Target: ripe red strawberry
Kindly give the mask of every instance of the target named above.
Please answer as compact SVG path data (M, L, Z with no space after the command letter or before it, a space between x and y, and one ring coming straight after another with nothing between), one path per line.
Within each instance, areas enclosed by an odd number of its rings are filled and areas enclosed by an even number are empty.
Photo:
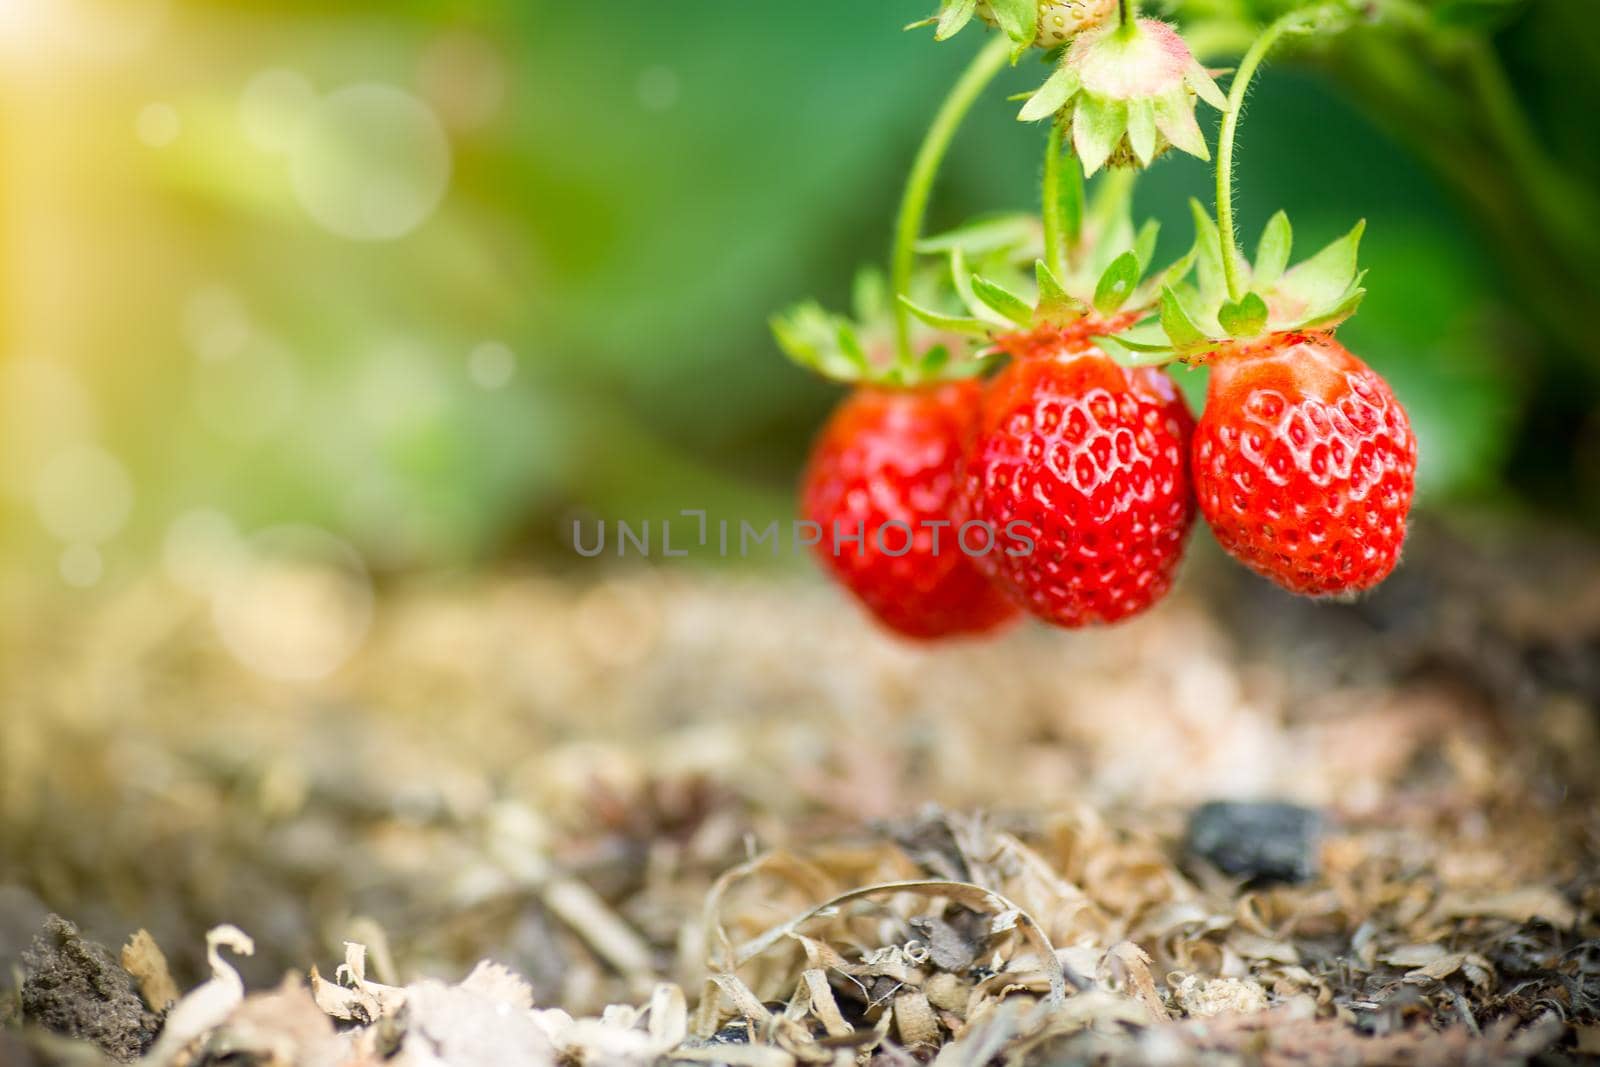
M821 537L814 550L824 565L888 627L907 637L926 639L993 631L1017 615L1017 609L988 582L962 547L954 512L961 458L975 427L982 391L977 381L966 380L906 389L860 386L831 417L818 439L802 481L802 517L821 526ZM976 551L979 538L969 540Z
M1201 510L1223 547L1247 566L1292 591L1309 596L1341 595L1368 589L1382 581L1398 563L1414 492L1417 445L1406 414L1385 380L1324 332L1273 333L1255 343L1222 347L1215 355L1207 402L1193 441L1193 475Z
M1034 614L1065 628L1115 622L1148 609L1170 589L1195 512L1186 459L1194 420L1172 382L1159 370L1126 368L1109 359L1082 331L1037 331L1000 339L1014 360L992 383L984 403L979 433L966 468L964 496L970 518L1024 534L1034 542L1030 553L995 552L980 559L980 565Z

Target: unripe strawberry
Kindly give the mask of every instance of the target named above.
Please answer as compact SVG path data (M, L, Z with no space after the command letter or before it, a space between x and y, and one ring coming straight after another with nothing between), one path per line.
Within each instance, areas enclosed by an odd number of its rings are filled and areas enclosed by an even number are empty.
M1061 46L1085 29L1097 25L1116 14L1118 0L1038 0L1037 34L1033 43L1037 47L1051 49ZM992 26L997 22L989 0L981 0L976 7L977 15Z
M801 513L822 530L815 551L819 561L887 627L905 636L926 639L991 632L1018 616L1018 610L984 576L962 546L955 508L960 464L975 429L982 389L978 381L966 380L901 389L867 386L857 388L833 415L818 438L802 482Z
M1207 404L1196 431L1193 448L1193 474L1201 511L1223 547L1247 566L1293 592L1310 596L1346 595L1371 588L1388 576L1399 560L1415 486L1417 447L1406 413L1383 378L1324 332L1274 333L1256 342L1223 346L1213 356Z

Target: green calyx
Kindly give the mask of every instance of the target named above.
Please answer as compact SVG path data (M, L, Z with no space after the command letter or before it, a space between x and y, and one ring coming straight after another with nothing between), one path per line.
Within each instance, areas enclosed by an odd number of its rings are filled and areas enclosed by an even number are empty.
M1355 313L1365 292L1357 259L1364 221L1308 259L1291 266L1292 229L1287 215L1280 211L1265 226L1253 264L1236 251L1226 250L1215 222L1200 204L1192 201L1197 233L1193 256L1194 280L1165 285L1159 300L1159 323L1132 329L1109 339L1128 361L1143 364L1161 363L1176 359L1193 360L1230 343L1250 340L1275 333L1332 329ZM1233 271L1241 296L1232 299L1223 255L1234 255Z
M830 312L815 301L805 301L773 317L769 324L780 347L794 363L829 380L852 384L872 384L902 388L973 376L981 372L986 362L960 332L933 325L914 329L909 353L902 354L895 341L894 303L882 272L867 267L859 272L854 285L852 316ZM923 299L948 304L948 292L941 294L938 280L928 271L918 276L915 289Z
M1084 320L1103 321L1131 313L1142 315L1154 309L1162 291L1189 273L1193 254L1150 276L1159 227L1153 219L1136 228L1131 217L1132 175L1117 174L1103 179L1090 203L1083 205L1081 183L1072 183L1063 195L1063 213L1070 219L1069 236L1057 259L1047 249L1040 220L1030 215L1009 215L984 220L919 243L919 252L946 255L950 269L950 283L965 308L965 314L949 314L903 298L902 303L920 322L942 331L990 341L1002 335L1044 327L1065 327Z
M1225 97L1173 28L1154 19L1140 19L1130 23L1102 25L1079 34L1063 54L1055 72L1026 101L1017 117L1024 122L1056 117L1070 128L1072 144L1087 176L1108 165L1144 168L1170 147L1209 160L1210 154L1194 113L1197 97L1222 110L1228 105Z

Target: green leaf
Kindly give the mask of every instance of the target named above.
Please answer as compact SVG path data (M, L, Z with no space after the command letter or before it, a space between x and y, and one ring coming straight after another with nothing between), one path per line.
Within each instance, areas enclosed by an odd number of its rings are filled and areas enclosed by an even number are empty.
M864 372L869 368L869 360L864 349L860 343L854 324L841 319L838 324L836 336L839 349L852 365Z
M1109 337L1133 351L1155 353L1172 351L1172 347L1158 323L1148 320L1144 323L1128 328Z
M1059 112L1078 91L1081 83L1077 72L1072 68L1062 65L1056 69L1037 91L1030 96L1018 115L1019 121L1030 122L1049 117Z
M1033 44L1038 34L1039 9L1036 0L990 0L989 6L999 27L1014 44L1013 62Z
M1138 270L1140 277L1148 270L1153 258L1160 230L1160 224L1157 220L1151 219L1146 221L1140 229L1134 243L1133 250L1138 262Z
M1101 314L1108 315L1115 313L1125 302L1137 286L1140 274L1138 255L1131 251L1123 253L1114 260L1099 279L1094 296L1094 306Z
M1174 148L1203 160L1209 160L1210 154L1206 140L1195 117L1192 99L1181 85L1157 97L1153 102L1153 114L1157 128L1168 140Z
M886 280L880 269L868 266L859 269L855 275L852 291L852 310L859 321L868 322L882 317L888 310L889 293Z
M950 251L951 282L962 302L972 313L973 317L979 320L1004 325L1006 321L991 310L977 296L971 283L972 273L968 267L965 255L960 247L954 247Z
M851 323L842 317L830 313L814 302L806 302L772 318L770 324L775 339L789 358L798 365L832 379L840 381L854 381L862 379L866 364ZM847 344L854 345L854 352L847 348Z
M922 356L918 365L918 369L921 376L926 379L935 377L950 363L951 355L949 348L943 344L938 344L927 350Z
M935 41L944 41L959 33L973 17L976 7L976 0L947 0L939 16L935 37Z
M1280 210L1269 221L1263 231L1257 251L1253 274L1254 283L1263 287L1271 286L1281 277L1290 257L1292 246L1292 228L1286 212Z
M1524 5L1523 0L1448 0L1435 10L1433 17L1438 24L1454 28L1462 28L1479 31L1493 31L1507 24Z
M1127 134L1129 143L1140 164L1147 167L1154 159L1157 140L1157 130L1153 103L1148 98L1136 98L1129 101L1127 108Z
M1141 308L1153 302L1154 296L1169 286L1177 286L1193 269L1197 250L1192 245L1189 250L1181 257L1144 281L1135 295Z
M1180 351L1204 346L1210 343L1210 338L1193 320L1173 287L1164 287L1160 305L1160 322L1163 330L1175 349Z
M1227 99L1203 65L1192 59L1185 70L1185 82L1195 91L1198 96L1219 111L1226 111L1228 107Z
M1023 299L997 283L974 274L971 278L972 288L978 299L999 314L1019 326L1031 326L1033 318L1033 308Z
M1346 294L1339 302L1328 309L1316 314L1299 324L1301 328L1309 329L1328 328L1339 324L1355 314L1366 294L1366 290L1358 285Z
M1269 310L1263 298L1254 292L1249 292L1238 303L1226 302L1218 309L1218 321L1233 338L1245 338L1258 336L1266 326Z
M944 233L921 239L915 249L922 254L944 254L958 248L968 255L980 255L1037 241L1038 225L1036 216L1017 213L980 218Z
M789 318L779 315L769 320L769 326L778 345L792 361L799 365L810 368L816 368L820 362L820 355L816 347L798 326Z
M1083 93L1075 106L1073 116L1073 144L1086 176L1091 176L1105 164L1126 131L1127 123L1125 103Z
M900 304L919 320L936 329L965 335L986 337L991 332L988 324L976 318L950 315L923 307L903 295L898 298Z
M1097 337L1096 342L1111 359L1120 365L1133 368L1165 365L1177 358L1177 353L1169 346L1147 346L1134 343L1119 335L1111 337Z
M1039 293L1039 298L1034 317L1035 322L1062 325L1082 315L1086 309L1082 303L1069 294L1051 268L1042 259L1036 261L1035 270Z
M1309 259L1288 270L1279 281L1277 288L1301 302L1309 309L1316 310L1339 301L1355 282L1358 268L1358 251L1365 224L1364 219L1344 236L1333 242Z

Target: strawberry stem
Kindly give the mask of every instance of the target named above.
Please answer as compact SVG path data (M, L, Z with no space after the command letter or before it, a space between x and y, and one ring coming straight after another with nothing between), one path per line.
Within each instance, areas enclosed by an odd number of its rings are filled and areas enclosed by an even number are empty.
M916 258L915 245L920 236L933 185L942 162L957 129L981 93L1007 64L1012 45L1004 35L996 35L974 58L958 80L938 112L924 139L908 176L897 218L891 254L891 282L895 297L908 296ZM897 299L894 308L897 351L902 359L911 359L911 316L904 304Z
M1061 172L1063 155L1064 123L1058 118L1052 122L1046 145L1042 185L1042 211L1045 263L1060 276L1065 275L1066 224L1061 196Z
M1270 24L1255 41L1244 56L1231 82L1227 109L1224 113L1219 138L1216 168L1216 211L1222 251L1223 269L1230 301L1237 303L1243 296L1239 274L1239 252L1236 238L1232 196L1233 152L1236 131L1245 96L1254 75L1267 54L1280 38L1304 19L1304 11L1292 11Z

